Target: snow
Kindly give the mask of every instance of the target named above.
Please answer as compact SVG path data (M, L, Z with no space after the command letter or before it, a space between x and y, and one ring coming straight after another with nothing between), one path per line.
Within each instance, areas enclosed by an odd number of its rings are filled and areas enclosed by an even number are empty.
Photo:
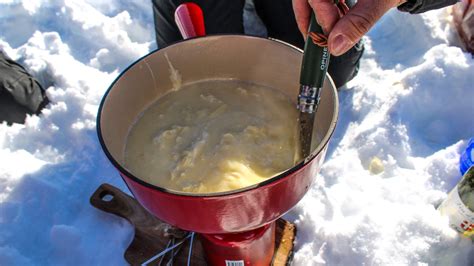
M285 218L297 224L298 232L293 265L474 265L474 250L471 240L461 237L448 226L447 220L435 208L459 180L459 156L474 133L474 59L456 46L457 42L448 8L419 15L404 14L394 10L385 15L365 38L366 50L359 75L340 91L340 117L323 166L316 183L304 198ZM76 1L56 0L30 1L0 0L0 49L27 67L48 89L48 95L52 102L41 116L29 116L24 125L0 125L0 265L126 265L123 254L133 236L133 229L126 221L94 209L88 199L100 184L109 183L127 192L127 188L101 150L95 131L95 120L99 103L108 86L126 66L155 48L151 3L147 0L133 1Z

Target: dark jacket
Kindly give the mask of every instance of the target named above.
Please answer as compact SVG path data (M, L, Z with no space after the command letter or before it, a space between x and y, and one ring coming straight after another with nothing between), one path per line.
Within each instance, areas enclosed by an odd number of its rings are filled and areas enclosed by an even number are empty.
M45 92L37 80L30 75L22 66L11 59L0 50L0 123L7 120L7 123L23 123L26 116L26 114L38 114L40 111L48 102Z
M397 8L401 11L408 12L413 14L425 12L431 10L442 8L447 6L452 5L458 2L458 0L406 0L408 1Z

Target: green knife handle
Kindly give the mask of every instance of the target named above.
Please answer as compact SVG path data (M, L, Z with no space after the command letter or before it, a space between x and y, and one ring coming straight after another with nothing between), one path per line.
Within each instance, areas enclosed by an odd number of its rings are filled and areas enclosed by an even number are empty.
M305 44L300 77L300 88L297 107L301 113L308 113L310 114L315 113L319 104L321 90L324 82L328 67L330 55L328 51L327 47L322 47L314 43L311 37L309 35ZM311 19L308 34L312 32L315 33L324 34L323 30L316 20L315 14L313 12Z
M306 86L318 88L322 88L326 74L329 62L330 56L327 47L321 47L314 43L308 35L305 45L300 78L300 84ZM313 32L317 33L324 34L324 33L321 27L317 22L315 16L313 11L311 17L310 24L308 32Z

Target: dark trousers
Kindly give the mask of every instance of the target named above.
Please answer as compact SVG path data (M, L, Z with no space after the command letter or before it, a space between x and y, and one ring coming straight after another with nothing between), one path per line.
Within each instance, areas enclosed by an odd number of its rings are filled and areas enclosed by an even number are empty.
M269 37L281 40L303 49L304 45L304 40L297 27L292 6L291 0L254 0L254 3L256 12L266 27ZM243 21L243 11L246 0L191 0L196 3L203 9L206 31L207 34L244 34ZM158 47L162 48L172 43L183 40L174 20L174 12L179 5L184 2L189 2L189 0L152 0L154 16L156 38ZM356 75L358 71L359 62L364 50L363 45L360 43L345 54L338 57L331 57L331 59L328 71L338 88L342 86Z

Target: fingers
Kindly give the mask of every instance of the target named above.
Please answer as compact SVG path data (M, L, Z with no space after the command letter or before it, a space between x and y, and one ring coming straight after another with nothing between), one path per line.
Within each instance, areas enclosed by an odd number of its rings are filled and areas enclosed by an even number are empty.
M328 39L329 49L330 53L336 56L342 55L350 49L354 44L358 42L363 35L368 32L377 21L391 8L397 6L400 2L400 0L388 0L384 1L374 0L359 0L355 6L344 16L333 26Z
M307 1L305 0L292 0L293 10L294 11L296 20L299 30L303 35L305 39L306 39L309 23L311 13L311 9Z
M320 25L325 33L331 32L333 27L339 19L338 7L334 4L334 0L308 0L309 4L314 11L317 19L318 24Z
M339 18L338 11L337 7L334 4L334 0L293 0L292 2L296 20L298 27L300 31L306 39L310 19L312 10L315 12L318 22L321 26L325 32L330 32L332 28L335 24Z
M332 54L338 56L343 54L349 50L354 44L358 42L363 35L368 32L377 21L390 9L406 1L407 0L359 0L353 8L345 15L341 18L337 8L333 0L292 0L293 7L298 27L306 39L311 13L314 10L318 22L326 33L330 33L328 38L329 50Z

